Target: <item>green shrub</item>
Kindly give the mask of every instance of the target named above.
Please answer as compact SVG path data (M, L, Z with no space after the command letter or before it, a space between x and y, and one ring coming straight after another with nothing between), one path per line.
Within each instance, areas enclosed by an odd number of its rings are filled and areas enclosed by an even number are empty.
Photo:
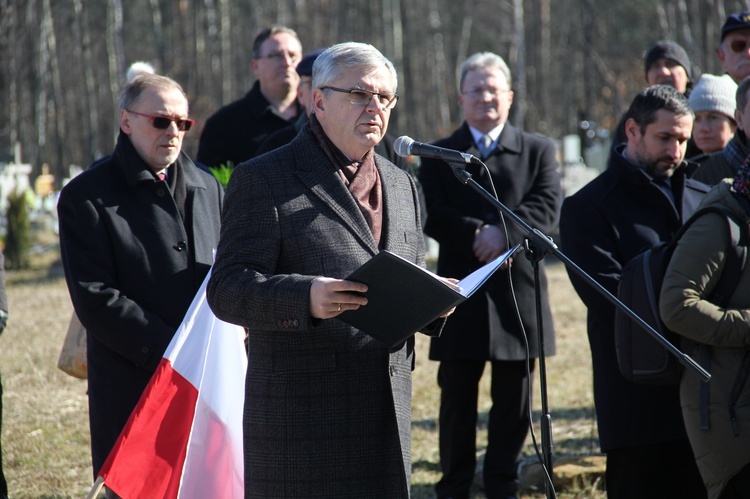
M209 167L211 172L217 180L221 183L224 188L226 188L230 178L235 166L230 160L226 164L222 164L217 167Z
M14 192L7 197L8 205L6 214L7 220L7 233L5 239L5 246L4 253L6 261L6 268L11 269L24 269L29 267L29 260L31 245L31 227L28 210L28 205L26 193L22 193Z

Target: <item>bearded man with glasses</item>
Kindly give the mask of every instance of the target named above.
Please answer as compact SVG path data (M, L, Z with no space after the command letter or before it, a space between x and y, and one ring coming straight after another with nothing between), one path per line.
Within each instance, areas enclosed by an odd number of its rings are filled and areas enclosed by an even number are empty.
M295 123L302 110L297 100L297 88L300 80L295 68L302 59L302 47L295 30L282 26L274 26L263 30L254 40L251 65L253 72L258 78L249 92L242 98L221 108L208 118L201 134L197 156L198 161L212 167L231 162L236 165L255 156L260 145L267 137L278 130Z
M74 178L63 188L58 205L61 251L66 280L75 311L87 330L89 410L93 471L96 476L150 379L213 262L213 254L218 242L223 191L215 178L197 167L181 149L185 133L192 127L193 120L188 117L188 100L179 84L164 76L145 74L131 80L123 89L120 107L120 133L113 153Z
M222 234L207 292L208 302L218 317L247 328L249 353L244 414L245 498L294 497L335 499L364 498L408 498L411 469L410 454L411 372L414 360L414 337L391 349L363 332L336 318L344 312L367 306L367 286L345 278L383 249L416 264L425 265L416 185L410 176L373 151L386 132L393 107L398 103L397 76L393 64L371 45L351 42L332 46L315 59L312 74L312 110L310 120L290 143L236 167L227 188ZM438 319L427 332L433 335L444 323Z

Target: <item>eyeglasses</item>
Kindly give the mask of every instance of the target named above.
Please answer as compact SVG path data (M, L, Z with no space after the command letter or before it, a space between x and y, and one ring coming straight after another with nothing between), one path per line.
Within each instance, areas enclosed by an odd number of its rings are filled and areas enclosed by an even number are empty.
M750 46L750 42L744 39L736 39L729 42L729 47L733 53L740 54L746 52Z
M193 119L182 119L150 115L129 110L126 109L127 112L150 119L154 128L163 130L168 128L173 121L175 123L179 131L189 131L195 122Z
M503 90L492 88L487 88L475 87L462 92L464 95L468 95L474 98L478 98L483 97L486 93L492 98L499 96L503 93L508 92L508 90Z
M375 97L380 106L388 110L392 109L397 104L398 94L392 93L378 93L356 88L347 90L330 86L325 86L320 88L322 90L332 90L336 92L348 94L348 99L351 104L359 106L368 106L374 97Z
M301 60L301 54L288 53L278 51L280 52L274 52L261 56L257 57L257 59L265 58L270 60L274 62L280 62L284 61L288 58L291 63L295 65Z

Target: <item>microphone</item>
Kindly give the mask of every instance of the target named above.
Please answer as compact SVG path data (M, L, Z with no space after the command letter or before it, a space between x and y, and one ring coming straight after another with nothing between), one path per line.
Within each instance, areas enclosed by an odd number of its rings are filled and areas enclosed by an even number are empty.
M482 164L480 160L473 155L455 150L440 147L415 141L407 136L401 136L396 139L394 143L394 150L396 154L402 157L407 157L412 155L417 156L442 160L448 163L467 163Z

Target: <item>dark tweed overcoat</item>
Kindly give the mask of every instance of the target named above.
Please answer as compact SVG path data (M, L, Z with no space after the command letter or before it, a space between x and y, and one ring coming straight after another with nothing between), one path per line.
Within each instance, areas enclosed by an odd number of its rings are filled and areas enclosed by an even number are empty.
M249 351L244 421L246 498L408 498L410 475L410 409L413 338L393 350L337 319L315 320L309 313L310 289L314 277L344 278L379 251L365 218L334 167L306 126L290 144L244 163L235 170L228 187L223 216L223 228L216 260L208 288L208 301L218 318L247 327ZM422 265L424 253L416 186L409 176L378 155L376 161L382 184L384 209L381 247Z
M127 136L121 134L113 154L71 180L62 191L58 206L62 259L69 290L75 310L88 333L88 381L93 467L95 477L156 368L210 267L218 241L223 190L210 174L198 169L183 153L172 168L179 168L185 184L186 194L184 220L179 212L176 202L163 182L158 181L138 155Z

